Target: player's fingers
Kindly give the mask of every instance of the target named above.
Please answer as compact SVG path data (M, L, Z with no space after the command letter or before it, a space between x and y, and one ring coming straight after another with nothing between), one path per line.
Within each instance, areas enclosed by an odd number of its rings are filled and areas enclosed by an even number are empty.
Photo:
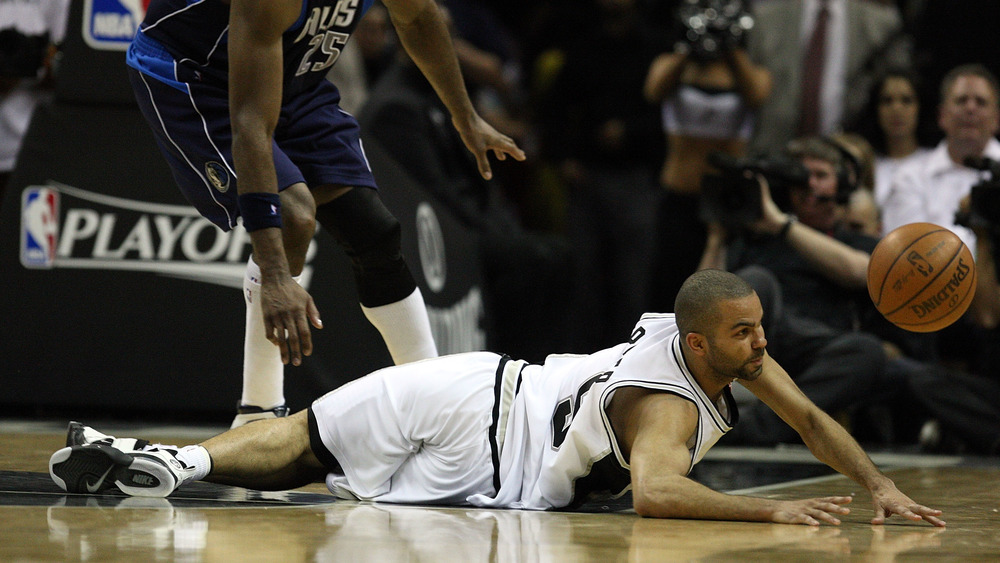
M286 338L284 336L286 333L285 329L281 327L276 327L273 332L275 340L274 341L279 347L282 363L288 365L290 358L290 352Z
M820 526L821 522L807 514L801 514L792 520L792 523L803 524L811 526Z
M523 150L519 148L515 142L508 137L503 137L503 143L499 150L495 151L497 153L497 157L501 160L505 159L507 154L511 156L516 160L521 161L526 160L526 156Z
M311 333L307 316L303 315L297 319L297 331L299 338L300 349L302 356L309 356L312 352L312 348Z
M839 519L825 511L820 509L816 509L810 513L813 518L820 521L826 522L833 525L838 525L842 522Z
M925 516L929 515L934 516L938 516L942 514L942 510L935 509L922 505L913 505L911 508L913 511Z
M476 153L476 158L479 171L481 175L484 179L488 180L492 179L492 172L487 155L485 151Z
M884 524L886 516L886 510L880 505L875 506L875 515L872 520L871 523L875 525L879 525Z
M946 522L941 519L929 514L924 514L923 519L928 522L935 526L940 527L946 527Z
M833 502L824 502L817 507L822 510L829 513L844 514L850 514L850 509L837 503Z
M277 337L278 332L277 328L274 322L269 318L265 315L264 321L264 325L265 335L267 339L274 344L280 346L280 342L278 336Z
M903 517L912 521L919 521L923 519L921 509L931 510L919 505L914 505L910 507L900 506L893 511Z
M284 318L286 329L285 334L285 338L290 361L293 365L297 366L301 364L301 358L300 337L298 329L298 323L296 319L289 314Z
M314 301L311 296L307 304L307 312L311 323L315 328L319 329L323 329L323 324L317 307Z

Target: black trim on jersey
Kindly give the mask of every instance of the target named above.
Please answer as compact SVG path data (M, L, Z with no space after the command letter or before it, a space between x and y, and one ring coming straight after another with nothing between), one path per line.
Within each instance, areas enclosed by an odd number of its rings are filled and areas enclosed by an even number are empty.
M738 404L732 394L731 385L723 389L723 397L729 413L729 423L731 427L735 426L739 420Z
M628 491L631 485L631 475L629 470L621 466L613 452L609 453L592 464L588 473L576 479L573 485L573 497L566 507L559 510L574 510L589 501L612 498L618 498Z
M500 471L499 448L496 437L498 428L504 368L511 359L508 355L502 355L495 375L494 396L494 403L492 411L492 418L488 433L488 437L491 451L491 457L493 468L493 475L494 495L498 494L500 490Z
M320 462L329 470L334 473L342 474L343 470L340 464L335 457L327 448L323 442L318 428L318 424L312 406L307 409L308 417L308 421L310 445L311 450Z

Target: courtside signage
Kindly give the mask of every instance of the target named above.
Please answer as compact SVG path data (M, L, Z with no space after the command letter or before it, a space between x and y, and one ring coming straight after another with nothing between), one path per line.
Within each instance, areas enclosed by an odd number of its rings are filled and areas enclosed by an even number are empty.
M24 268L41 270L62 269L83 269L145 272L241 289L251 246L250 237L240 225L226 233L201 216L193 207L132 200L93 192L55 182L44 185L27 186L22 193L20 259ZM313 269L310 263L317 253L315 238L307 254L307 263L302 275L302 285L308 289Z
M125 51L131 42L140 23L144 17L150 0L84 0L83 31L83 37L88 46L98 50Z

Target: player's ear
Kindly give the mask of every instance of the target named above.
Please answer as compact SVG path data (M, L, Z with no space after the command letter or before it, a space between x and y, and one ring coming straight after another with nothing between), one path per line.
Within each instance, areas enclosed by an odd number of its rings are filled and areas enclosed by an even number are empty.
M707 340L704 335L694 332L689 332L685 337L685 342L690 350L699 355L703 355L707 353Z

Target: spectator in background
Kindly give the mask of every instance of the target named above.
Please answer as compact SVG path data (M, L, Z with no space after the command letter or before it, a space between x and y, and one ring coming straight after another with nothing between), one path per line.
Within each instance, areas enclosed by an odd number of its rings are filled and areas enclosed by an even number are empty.
M921 145L919 85L916 75L907 70L894 69L887 72L875 85L870 94L867 109L860 117L855 128L871 145L876 151L874 186L875 201L880 209L884 206L889 193L892 178L898 168L907 161L924 157L931 150Z
M663 191L656 222L656 246L652 269L651 310L671 312L676 293L687 276L697 269L707 237L705 224L700 218L699 203L703 177L711 168L708 158L711 153L719 152L734 156L743 156L754 125L754 112L769 96L771 89L771 75L766 69L751 62L744 48L749 19L741 0L733 0L723 3L705 0L692 0L678 9L677 22L681 37L672 51L658 55L649 68L643 92L645 99L661 108L662 124L667 140L666 155L658 178Z
M70 0L0 0L0 201L2 201L7 182L15 166L18 154L35 106L53 95L53 63L57 47L64 37Z
M818 134L829 135L848 123L864 108L871 83L883 66L907 66L910 61L910 47L896 6L864 0L769 0L754 3L755 25L748 47L751 58L771 71L775 84L774 92L761 109L751 148L755 152L780 151L791 138ZM809 49L815 37L816 48Z
M966 166L966 159L984 157L1000 161L1000 143L994 137L1000 129L1000 87L994 74L980 64L969 64L956 67L946 75L941 84L938 124L946 136L932 151L919 158L915 158L899 168L894 176L884 204L884 228L887 233L904 224L915 222L930 222L952 229L974 253L977 238L969 228L956 224L955 219L961 200L969 194L972 185L978 182L981 173Z
M648 67L658 51L634 0L591 0L578 8L587 16L571 41L558 52L561 62L537 107L537 122L541 132L542 154L558 171L567 191L567 237L574 249L576 270L571 274L576 287L572 323L574 352L610 346L619 335L630 330L633 318L648 306L649 274L657 196L653 180L654 170L661 158L663 141L656 109L644 101L642 93Z

